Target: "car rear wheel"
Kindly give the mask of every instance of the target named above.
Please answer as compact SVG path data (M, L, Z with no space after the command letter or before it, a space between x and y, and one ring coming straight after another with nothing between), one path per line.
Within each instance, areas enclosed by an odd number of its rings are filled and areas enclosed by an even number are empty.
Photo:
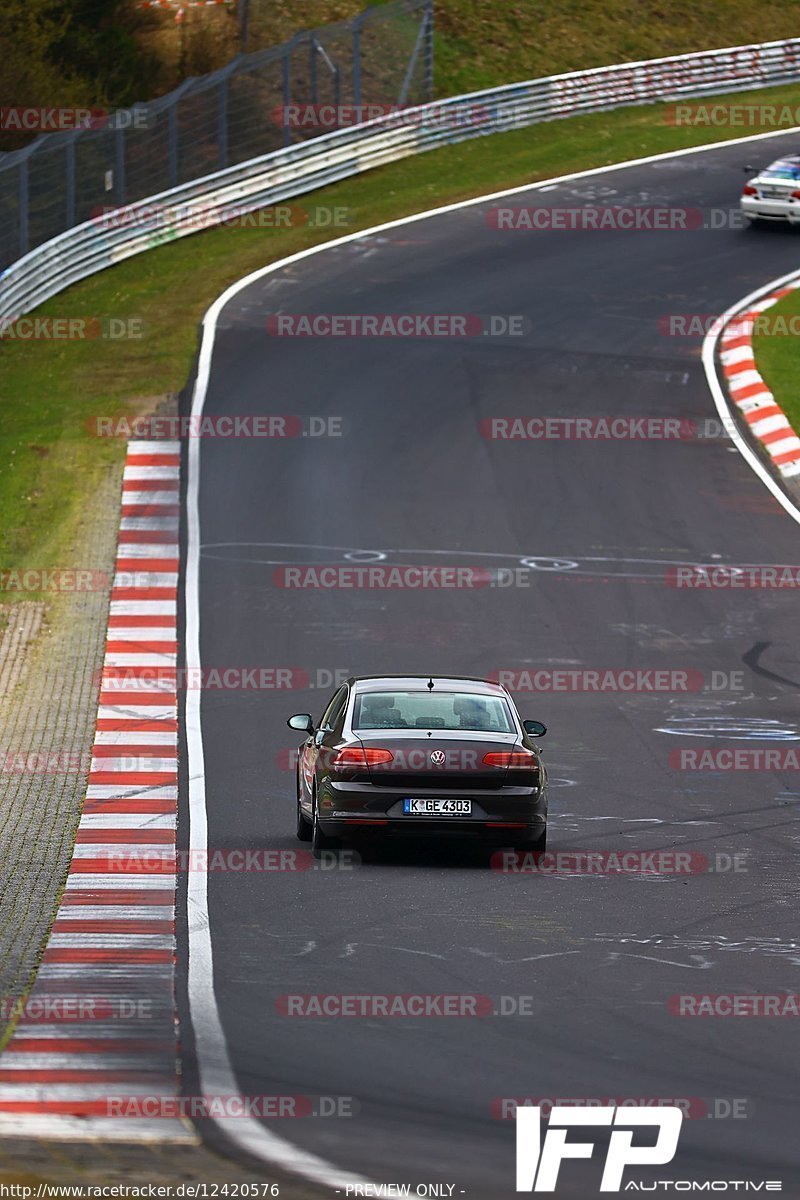
M323 851L336 849L339 841L326 835L322 829L319 821L317 800L315 795L313 799L313 815L311 835L312 853L315 858L320 858Z
M312 840L312 825L303 814L298 798L297 807L297 814L296 835L298 839L304 842L308 842Z
M299 773L296 782L297 799L296 806L296 835L298 839L304 842L309 842L312 838L312 823L304 816L301 805L300 798L301 793Z

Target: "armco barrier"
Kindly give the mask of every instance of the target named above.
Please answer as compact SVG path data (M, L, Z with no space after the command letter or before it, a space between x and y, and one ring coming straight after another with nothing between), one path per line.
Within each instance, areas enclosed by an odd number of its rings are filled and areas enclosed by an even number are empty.
M752 89L800 80L800 37L569 73L486 90L404 110L255 158L130 205L117 225L107 218L83 223L43 244L12 264L0 277L0 321L14 320L74 282L164 242L197 231L196 212L202 208L204 228L224 221L231 210L250 212L372 168L445 144L579 114L645 103Z

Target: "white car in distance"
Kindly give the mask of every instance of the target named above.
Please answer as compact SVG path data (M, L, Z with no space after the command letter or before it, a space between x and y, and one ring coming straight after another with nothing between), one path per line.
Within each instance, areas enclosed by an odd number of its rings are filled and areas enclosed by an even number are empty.
M764 221L783 221L793 224L800 224L800 155L780 158L748 179L740 199L741 212L751 225ZM756 168L746 167L746 171L753 172Z

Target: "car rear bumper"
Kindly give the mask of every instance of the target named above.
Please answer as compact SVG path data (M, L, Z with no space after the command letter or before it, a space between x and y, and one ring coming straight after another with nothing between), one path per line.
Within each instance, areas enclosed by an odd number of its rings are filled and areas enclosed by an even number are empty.
M790 202L786 200L761 198L748 196L740 198L741 212L749 219L784 221L794 224L800 224L800 202Z
M547 820L547 790L522 787L467 790L419 788L403 789L376 787L371 784L329 782L321 790L319 800L319 820L324 832L332 836L374 832L417 835L432 834L449 834L479 835L489 840L496 837L501 842L512 836L523 838L542 832ZM425 799L469 799L473 805L471 815L407 815L402 812L403 800L410 797Z

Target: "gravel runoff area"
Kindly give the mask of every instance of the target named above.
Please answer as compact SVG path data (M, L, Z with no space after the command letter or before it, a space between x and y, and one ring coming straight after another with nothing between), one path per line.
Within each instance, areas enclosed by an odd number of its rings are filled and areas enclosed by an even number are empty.
M251 1169L217 1154L201 1145L150 1143L131 1144L90 1142L44 1142L24 1139L0 1143L0 1185L32 1186L34 1196L39 1183L86 1188L102 1185L127 1185L131 1187L153 1185L169 1188L163 1199L181 1196L177 1189L184 1183L227 1185L259 1184L259 1200L270 1200L269 1185L277 1185L280 1200L319 1200L333 1195L332 1189L319 1187L261 1165ZM93 1200L87 1190L85 1200ZM76 1192L73 1200L81 1200Z
M4 629L0 641L0 1045L9 1035L9 998L23 996L29 990L55 914L70 863L76 829L84 797L95 726L99 673L103 660L110 588L116 548L123 463L110 467L83 522L80 562L64 565L103 574L91 590L61 591L50 597L3 606Z

